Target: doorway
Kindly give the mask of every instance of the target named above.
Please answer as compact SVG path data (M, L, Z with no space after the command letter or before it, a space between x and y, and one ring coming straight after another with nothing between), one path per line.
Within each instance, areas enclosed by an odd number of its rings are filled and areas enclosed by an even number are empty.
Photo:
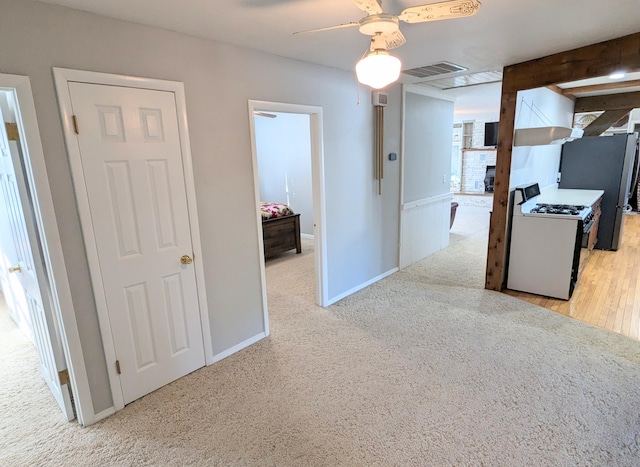
M68 286L46 172L29 79L23 76L0 74L0 106L2 117L0 132L0 242L1 260L0 283L12 318L33 343L39 358L40 372L66 419L71 420L76 418L71 396L71 385L79 397L75 408L78 419L82 424L85 404L90 401L83 389L83 366L69 349L76 344L74 332L67 334L62 309L68 305L67 313L73 313L68 292Z
M311 190L305 196L301 196L300 209L308 212L312 220L301 221L303 237L312 238L315 257L315 299L318 306L326 306L328 302L328 294L326 274L326 248L325 213L323 156L322 141L322 107L259 101L249 101L250 128L252 145L255 199L258 225L257 225L261 252L263 248L261 216L258 208L261 200L261 193L260 166L258 156L258 141L260 130L256 126L256 119L274 115L282 114L290 117L292 122L296 122L298 131L303 131L299 125L308 127L308 132L298 139L302 146L308 146L310 154L310 162L307 169L301 168L302 172L310 170L305 176L311 185ZM265 323L265 328L268 329L268 316L266 290L266 277L264 256L261 258L261 276L263 296Z

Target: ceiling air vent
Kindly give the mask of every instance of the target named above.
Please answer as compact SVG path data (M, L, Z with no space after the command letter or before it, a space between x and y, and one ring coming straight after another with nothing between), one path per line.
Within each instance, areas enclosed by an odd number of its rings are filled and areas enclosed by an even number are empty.
M454 88L463 87L499 82L502 80L502 71L496 70L497 71L480 72L463 75L456 75L443 77L430 80L426 80L415 84L422 84L442 89L443 90Z
M424 78L460 72L468 70L467 68L447 62L441 62L434 64L430 65L411 69L402 71L404 72L402 73L412 76L420 78Z

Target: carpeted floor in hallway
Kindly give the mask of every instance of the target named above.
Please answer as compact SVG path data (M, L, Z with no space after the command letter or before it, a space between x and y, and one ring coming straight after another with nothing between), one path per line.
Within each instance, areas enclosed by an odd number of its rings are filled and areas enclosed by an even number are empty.
M461 204L451 235L450 247L325 309L314 306L313 250L307 241L302 255L287 255L269 262L266 271L272 336L212 366L197 371L127 406L124 410L87 429L63 421L43 383L31 375L38 370L35 356L16 329L12 331L4 310L0 311L2 358L0 389L0 465L98 465L367 466L492 465L499 466L638 465L640 454L640 345L636 342L584 324L502 294L483 290L488 208Z

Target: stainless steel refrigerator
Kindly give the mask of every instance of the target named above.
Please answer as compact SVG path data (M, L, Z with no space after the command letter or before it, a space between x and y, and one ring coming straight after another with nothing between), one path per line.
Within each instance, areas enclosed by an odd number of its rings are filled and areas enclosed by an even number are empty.
M559 189L594 189L605 190L601 206L602 210L598 231L598 239L595 248L605 250L617 250L621 241L625 211L628 209L629 198L633 191L632 180L636 180L638 165L636 161L637 143L638 136L634 133L609 136L585 137L563 144L560 165L560 176Z

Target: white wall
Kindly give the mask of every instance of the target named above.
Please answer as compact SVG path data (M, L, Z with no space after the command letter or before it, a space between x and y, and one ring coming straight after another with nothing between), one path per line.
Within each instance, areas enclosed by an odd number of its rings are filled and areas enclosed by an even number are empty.
M313 236L313 202L311 156L310 121L309 115L272 112L277 118L270 118L258 115L254 116L255 124L256 150L257 154L261 201L284 203L289 205L295 213L300 214L300 225L302 234Z
M451 152L453 136L453 101L439 93L405 86L403 119L404 125L403 152L403 192L401 212L401 234L400 267L403 268L430 255L435 252L447 247L449 243L449 220L451 208L449 188L451 168Z
M502 82L486 84L448 89L442 92L448 95L455 98L454 113L454 123L460 123L473 120L484 121L499 121Z
M453 101L410 92L406 92L404 118L405 126L403 148L404 165L403 200L404 204L449 192L449 187L451 167L451 156L453 136Z
M554 125L570 127L572 123L574 105L572 101L546 88L541 88L519 92L515 120L515 129ZM514 187L524 183L538 182L541 188L553 186L556 182L561 150L561 145L546 145L548 146L513 147L510 187ZM498 121L501 96L501 83L487 84L443 91L448 95L455 96L454 122L459 123L472 120L477 121L479 128L483 121ZM480 136L474 136L475 147L481 146Z
M214 354L218 355L264 332L259 247L247 100L251 99L321 106L323 110L327 221L328 297L338 297L398 266L399 164L386 161L383 196L377 196L373 159L373 107L358 104L354 73L314 65L52 5L18 0L0 0L3 47L0 72L24 75L30 77L70 285L95 411L99 413L112 405L96 311L52 77L52 66L179 81L184 82L203 252L203 258ZM400 89L397 85L389 90L390 105L386 107L385 152L399 152L400 132ZM220 205L225 207L222 219Z
M530 90L518 92L514 129L550 126L557 126L572 127L574 105L573 101L546 88L539 88ZM512 187L531 182L538 182L541 189L552 186L556 184L562 146L556 143L555 145L533 146L529 147L525 146L513 148L510 187Z

